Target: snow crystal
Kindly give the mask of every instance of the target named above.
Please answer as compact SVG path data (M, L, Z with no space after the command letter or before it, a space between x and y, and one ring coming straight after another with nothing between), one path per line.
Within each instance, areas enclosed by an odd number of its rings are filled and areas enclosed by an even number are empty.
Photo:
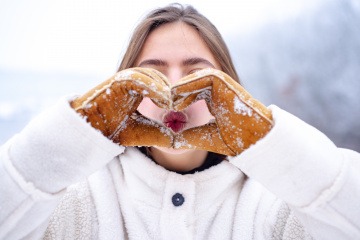
M206 76L212 75L214 71L214 69L206 68L207 69L202 69L198 71L195 72L196 76L199 78ZM216 76L223 80L224 80L224 76L221 74L216 74Z
M119 124L117 128L109 137L111 139L115 136L120 132L126 128L127 126L127 122L129 118L129 116L125 116L121 123Z
M110 88L107 88L106 90L106 94L110 95L111 91Z
M237 97L235 97L234 100L234 109L235 113L240 114L242 114L244 116L249 115L247 116L252 116L252 109L247 106Z
M84 109L88 109L92 107L92 105L93 104L89 103L85 105Z
M207 69L202 69L195 72L196 76L198 77L202 77L208 75L209 75L213 72L212 69L209 69L205 68Z
M150 86L152 88L156 88L156 84L155 83L151 83Z
M134 72L135 71L128 69L117 73L115 77L115 80L131 79L132 79L132 74L133 76Z
M236 138L236 142L238 147L243 148L244 146L244 144L241 138Z
M258 121L262 120L261 119L260 115L258 114L254 114L255 119Z
M203 99L210 99L211 97L211 90L207 88L205 88L205 90L198 94L196 97L195 101L197 101Z
M225 118L226 116L227 113L228 115L229 111L224 105L224 104L221 103L216 110L217 115L222 116L220 117Z
M211 118L208 123L216 123L216 119L215 118Z
M151 120L136 114L137 113L133 113L131 117L131 118L136 120L139 123L146 125L153 125L151 126L155 125L154 122L151 121Z
M138 92L134 90L130 90L128 91L129 95L133 96L138 94Z
M188 142L184 140L182 141L176 141L174 144L174 148L177 149L178 149L184 146L191 146L187 143Z
M169 129L164 127L161 127L160 130L160 132L164 134L165 135L171 135L171 133Z
M146 90L143 90L142 93L144 95L148 95L150 93Z
M165 91L170 91L170 88L168 86L164 86L163 89Z
M206 141L209 145L210 143L210 146L214 146L214 142L212 140L212 134L210 133L205 133L207 134L203 134L200 138L202 141Z

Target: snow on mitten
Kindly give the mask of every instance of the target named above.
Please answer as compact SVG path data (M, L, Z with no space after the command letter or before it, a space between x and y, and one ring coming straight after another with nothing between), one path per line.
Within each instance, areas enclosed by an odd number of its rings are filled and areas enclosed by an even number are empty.
M173 138L171 132L164 126L151 120L140 114L137 110L140 103L144 97L148 97L158 106L164 108L169 108L171 104L169 84L164 76L159 72L153 69L141 68L130 68L117 73L107 80L78 98L71 102L71 106L89 122L91 126L101 131L103 135L114 141L124 146L152 146L171 147Z
M265 107L262 103L255 99L237 82L220 70L212 69L203 69L185 77L174 86L172 88L173 108L177 111L181 111L192 103L202 99L206 101L210 112L215 118L215 122L209 123L205 125L185 130L176 137L174 145L178 148L190 148L201 149L232 156L239 154L265 136L270 130L273 124L271 111Z

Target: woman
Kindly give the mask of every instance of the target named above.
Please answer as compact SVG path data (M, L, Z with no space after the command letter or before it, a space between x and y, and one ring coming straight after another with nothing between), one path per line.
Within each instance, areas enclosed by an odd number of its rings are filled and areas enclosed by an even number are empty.
M83 96L63 100L33 121L19 134L7 142L1 149L1 191L0 236L4 239L72 239L76 238L91 239L360 239L360 209L357 202L360 196L360 155L350 150L339 149L323 134L290 114L274 106L266 108L250 96L234 80L238 79L227 49L215 27L205 18L190 7L172 5L152 12L138 25L117 74Z

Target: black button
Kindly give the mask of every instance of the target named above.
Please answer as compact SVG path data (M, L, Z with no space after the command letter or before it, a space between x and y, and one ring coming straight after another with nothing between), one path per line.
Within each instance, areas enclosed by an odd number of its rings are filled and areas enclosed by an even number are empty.
M184 198L182 194L178 193L177 192L174 196L173 194L172 201L173 205L176 206L181 206L184 202L185 199Z

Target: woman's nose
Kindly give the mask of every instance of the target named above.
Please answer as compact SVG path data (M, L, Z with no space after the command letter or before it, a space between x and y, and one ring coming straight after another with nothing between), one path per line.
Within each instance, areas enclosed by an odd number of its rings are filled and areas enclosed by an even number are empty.
M172 69L174 70L168 71L167 77L171 84L173 85L177 83L183 76L183 72L181 70L177 69Z

